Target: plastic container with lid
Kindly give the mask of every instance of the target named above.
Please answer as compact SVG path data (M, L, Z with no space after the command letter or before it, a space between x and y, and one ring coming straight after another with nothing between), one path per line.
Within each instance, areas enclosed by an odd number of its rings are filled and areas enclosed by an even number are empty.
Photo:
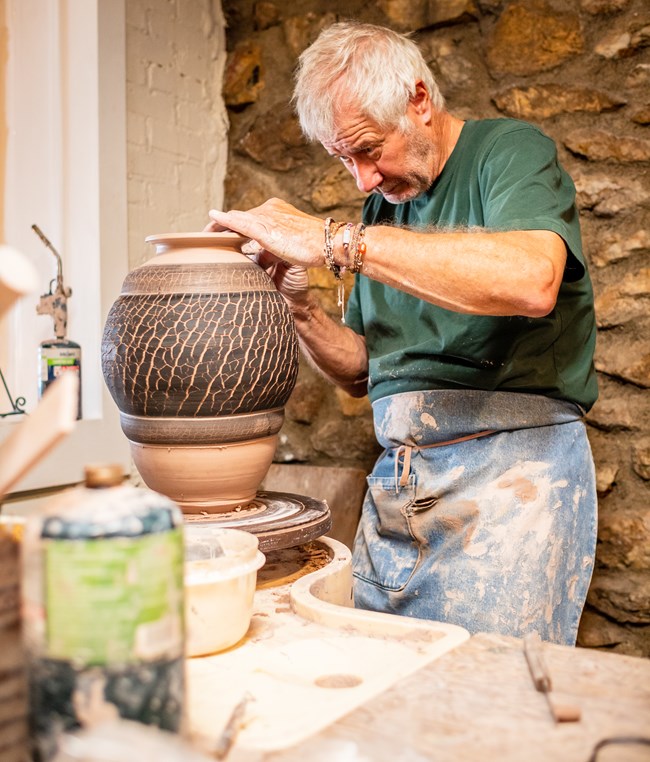
M240 530L188 524L185 531L185 598L186 620L186 652L188 656L201 656L221 651L233 645L243 638L247 631L252 617L257 571L265 562L265 557L258 548L258 538L251 533Z
M28 519L24 536L23 612L30 690L30 728L35 759L46 760L54 756L60 732L90 725L117 716L174 731L181 730L184 693L183 519L179 506L158 493L124 484L121 467L111 465L86 466L85 484L53 497L39 515Z

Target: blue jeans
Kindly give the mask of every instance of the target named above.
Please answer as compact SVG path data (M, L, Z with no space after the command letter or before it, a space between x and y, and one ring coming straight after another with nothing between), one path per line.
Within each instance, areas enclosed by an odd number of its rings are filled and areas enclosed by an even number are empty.
M434 391L400 394L377 401L373 406L377 438L385 449L370 476L353 554L355 606L455 624L474 632L495 632L520 637L534 630L546 641L574 645L594 563L597 525L597 507L594 466L579 407L536 395L496 392ZM449 444L440 443L479 434L476 438Z

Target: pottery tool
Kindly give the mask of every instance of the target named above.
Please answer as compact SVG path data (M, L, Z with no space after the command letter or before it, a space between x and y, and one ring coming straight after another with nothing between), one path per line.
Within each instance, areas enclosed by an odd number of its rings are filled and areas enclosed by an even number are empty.
M39 373L38 394L39 400L49 385L64 372L81 376L81 346L67 337L68 300L72 294L72 290L64 284L62 258L52 244L37 225L33 224L31 228L55 257L57 264L57 278L50 281L48 293L41 295L36 311L40 315L49 315L53 318L55 338L46 339L40 343L38 353L38 367ZM77 419L82 417L81 393L81 384L79 386Z
M238 733L243 724L245 711L248 702L252 700L252 696L248 692L237 704L234 708L213 750L212 755L218 760L224 760L229 753L236 739Z
M530 633L524 637L524 651L532 679L536 690L544 694L552 716L556 723L580 721L581 713L579 706L558 704L551 699L552 685L550 674L544 659L542 641L537 633Z

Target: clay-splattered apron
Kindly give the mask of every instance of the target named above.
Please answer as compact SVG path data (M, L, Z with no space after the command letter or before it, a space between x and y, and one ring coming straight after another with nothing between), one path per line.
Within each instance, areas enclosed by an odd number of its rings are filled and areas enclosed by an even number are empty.
M579 407L537 395L459 390L404 393L381 399L373 404L376 435L385 450L371 473L354 550L355 606L457 624L473 633L483 631L519 636L535 629L545 641L574 644L595 558L597 511L594 465Z

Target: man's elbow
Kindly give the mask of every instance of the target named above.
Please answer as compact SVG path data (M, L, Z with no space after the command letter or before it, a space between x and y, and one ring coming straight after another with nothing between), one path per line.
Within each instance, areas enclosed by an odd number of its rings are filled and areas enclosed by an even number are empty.
M533 318L540 318L545 317L551 313L555 307L557 300L557 293L546 293L544 294L538 294L536 299L529 302L526 306L525 316Z
M365 381L352 384L348 385L341 385L341 388L350 396L356 398L361 398L367 395L368 391L367 382L367 378Z
M351 397L358 398L362 398L368 394L368 377L367 373L361 374L361 373L353 377L349 377L345 378L340 376L336 378L331 376L329 378L337 387Z
M531 288L527 289L523 306L525 310L524 315L532 318L544 317L550 314L556 305L562 274L558 272L551 262L546 261L531 278Z

